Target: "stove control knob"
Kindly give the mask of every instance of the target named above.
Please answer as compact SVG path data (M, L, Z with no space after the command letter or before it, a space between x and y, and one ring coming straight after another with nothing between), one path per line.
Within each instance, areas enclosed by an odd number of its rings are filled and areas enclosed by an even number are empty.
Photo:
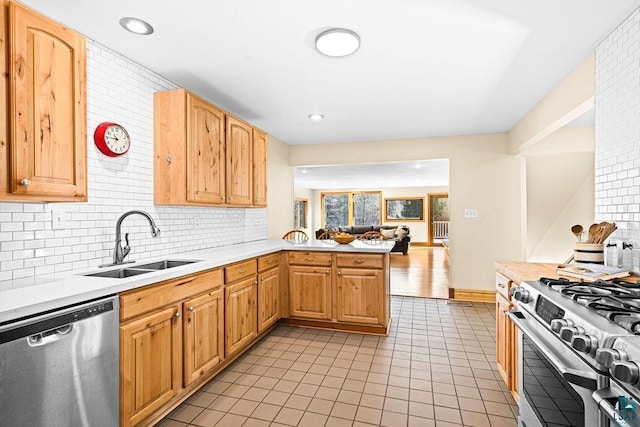
M554 332L559 333L562 327L567 326L574 326L574 322L570 319L552 319L550 323L551 328Z
M577 326L565 326L560 329L560 338L567 342L571 342L572 337L575 335L582 335L586 334L584 328Z
M635 362L627 361L614 361L610 368L610 372L613 378L618 380L632 385L636 385L640 378L640 370L638 366Z
M522 289L520 289L520 286L513 291L512 295L516 300L526 304L530 301L530 295L529 291Z
M597 338L590 335L574 335L571 339L571 346L578 351L589 354L594 354L598 346L598 342Z
M607 368L611 367L612 363L619 360L625 361L627 360L627 356L625 352L617 349L597 349L595 355L595 360L602 365Z

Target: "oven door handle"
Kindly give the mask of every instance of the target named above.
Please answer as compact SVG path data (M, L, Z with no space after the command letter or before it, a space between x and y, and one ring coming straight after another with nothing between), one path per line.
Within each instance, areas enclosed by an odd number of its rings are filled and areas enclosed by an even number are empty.
M620 412L616 410L615 406L612 402L617 402L620 396L610 388L606 388L595 391L592 396L594 400L598 405L598 406L611 421L615 423L615 426L622 427L633 427L627 421L625 416L620 414Z
M593 391L597 389L597 379L594 377L585 376L583 372L570 368L541 340L529 326L523 314L519 311L509 311L508 316L525 335L539 348L544 352L545 356L558 372L560 372L565 380L580 387Z

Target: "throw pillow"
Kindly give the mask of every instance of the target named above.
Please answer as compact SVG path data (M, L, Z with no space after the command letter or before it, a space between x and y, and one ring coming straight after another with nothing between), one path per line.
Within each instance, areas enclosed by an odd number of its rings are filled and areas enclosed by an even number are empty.
M393 239L396 231L396 229L380 229L380 232L385 239Z
M399 240L401 240L407 235L407 231L401 226L400 226L396 229L396 233Z

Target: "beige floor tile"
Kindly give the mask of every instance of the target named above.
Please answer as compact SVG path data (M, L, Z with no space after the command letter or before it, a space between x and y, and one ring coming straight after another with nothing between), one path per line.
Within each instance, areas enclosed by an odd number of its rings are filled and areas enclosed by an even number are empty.
M227 412L232 406L236 404L239 399L227 396L219 396L210 406L209 404L209 409L217 410L218 411Z
M215 394L203 391L199 391L190 397L186 402L187 403L192 405L201 407L206 408L219 396Z
M304 411L296 409L290 408L283 408L278 414L274 420L274 422L292 426L297 426L304 413Z
M333 407L331 412L331 416L341 418L352 420L354 419L358 406L340 402L336 402Z
M390 427L400 427L407 426L408 418L407 414L405 414L394 412L385 411L382 412L381 426Z
M290 393L283 392L274 390L268 392L268 393L263 400L264 404L265 403L276 405L283 406L290 396Z
M269 427L270 423L270 422L254 418L250 418L241 426L244 427Z
M222 395L232 397L239 398L243 396L249 389L249 386L237 384L233 384L225 390L222 394Z
M251 415L251 417L271 422L282 408L281 406L277 405L268 404L263 402L258 405Z
M340 389L338 388L334 388L330 387L320 386L317 391L314 397L320 398L322 399L335 401L340 393Z
M268 394L269 390L267 389L252 387L242 396L242 399L245 399L258 402L262 401Z
M366 393L381 396L385 396L386 394L386 390L387 386L384 384L380 384L367 382L366 384L365 382L364 393Z
M222 418L216 425L216 427L234 427L241 426L248 418L244 416L237 415L229 413L226 413Z
M378 409L359 406L356 413L355 420L356 421L377 425L380 423L381 418L382 414L382 410Z
M305 412L300 421L298 426L305 427L324 427L328 420L328 416L321 414L309 412Z
M379 396L371 394L366 394L365 392L362 396L360 400L360 407L368 407L378 409L382 409L384 406L384 402L385 398L383 396Z
M439 421L444 421L456 423L462 423L460 412L458 409L449 408L438 406L434 406L434 411L435 419Z
M335 402L335 401L331 400L327 400L318 398L313 398L309 404L306 410L310 412L318 413L326 415L330 414Z
M462 410L461 414L464 426L483 427L491 427L488 416L486 414L482 413L466 411Z
M339 393L338 398L337 396L336 401L340 402L353 404L358 405L362 394L363 393L346 390L343 388Z
M364 389L365 383L365 381L346 379L342 385L342 389L345 390L357 392L362 393Z
M494 415L488 415L491 425L491 427L517 427L517 423L516 419L512 418L507 418Z
M409 404L409 409L408 413L411 415L423 418L427 418L434 419L434 406L430 404L415 402L410 401Z
M454 408L458 409L459 407L457 397L447 394L433 393L433 399L434 405L447 407Z
M409 399L409 388L406 388L388 385L387 387L386 396L388 397L407 400Z
M178 421L172 420L168 418L166 418L158 424L156 425L159 427L188 427L188 425L189 424Z
M249 415L255 410L259 403L257 402L245 399L241 399L231 408L230 408L228 412L231 413L244 416Z
M408 420L408 427L434 427L436 426L435 421L434 419L429 419L418 417L411 415L409 415Z
M327 421L326 426L335 427L350 427L353 425L353 421L351 420L335 417L330 416Z
M397 399L388 397L385 398L384 409L386 411L391 411L406 414L408 413L408 400Z
M500 403L507 403L507 400L504 393L500 391L488 390L484 389L480 389L480 396L481 394L483 400L488 401Z
M292 394L285 404L284 406L290 408L302 410L305 410L308 406L312 399L311 397L296 394Z
M210 409L206 409L196 417L191 423L191 424L204 427L213 427L225 414L225 412Z

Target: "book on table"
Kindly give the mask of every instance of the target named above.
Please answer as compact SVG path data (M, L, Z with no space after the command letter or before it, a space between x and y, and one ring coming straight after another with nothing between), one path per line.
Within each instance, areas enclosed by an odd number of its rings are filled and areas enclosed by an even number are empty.
M571 264L557 269L557 274L564 276L581 279L585 281L607 280L626 277L630 275L630 272L621 268L597 264L577 263L575 264Z

